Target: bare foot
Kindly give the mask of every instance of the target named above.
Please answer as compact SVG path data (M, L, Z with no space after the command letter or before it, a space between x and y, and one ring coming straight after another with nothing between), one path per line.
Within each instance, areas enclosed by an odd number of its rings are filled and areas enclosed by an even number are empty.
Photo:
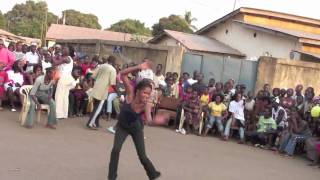
M56 126L47 124L46 127L50 129L56 129Z

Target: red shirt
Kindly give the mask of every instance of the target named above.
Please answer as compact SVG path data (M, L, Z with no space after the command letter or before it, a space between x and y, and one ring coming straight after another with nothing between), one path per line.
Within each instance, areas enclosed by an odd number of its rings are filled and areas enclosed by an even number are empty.
M93 64L86 64L82 63L81 65L80 63L80 66L82 70L82 75L85 76L88 69L93 69L94 68Z

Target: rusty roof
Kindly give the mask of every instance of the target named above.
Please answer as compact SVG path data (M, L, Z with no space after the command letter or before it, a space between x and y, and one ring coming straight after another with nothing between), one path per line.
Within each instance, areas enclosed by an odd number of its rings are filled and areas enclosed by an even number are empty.
M149 43L155 43L162 39L163 37L168 36L174 39L180 43L185 47L190 50L206 52L213 53L217 53L226 54L244 57L245 55L239 51L215 39L209 37L186 33L176 31L168 30L164 30L163 34L150 40Z
M90 28L80 27L65 25L55 24L51 24L47 32L46 37L47 40L61 40L82 39L95 39L99 40L120 41L130 41L132 37L132 35L127 33L123 33L110 31L95 29Z
M314 34L301 31L295 30L286 29L272 26L260 25L257 24L240 21L234 20L234 22L238 23L247 27L259 30L266 31L270 31L278 33L295 37L304 40L306 39L320 41L320 35L318 34Z
M2 37L12 40L24 40L18 36L14 34L9 32L2 29L0 29L0 37Z
M320 20L307 17L300 16L286 13L278 12L267 10L252 8L246 7L242 7L218 19L202 28L195 33L197 34L201 34L218 25L219 24L224 22L236 16L241 13L246 14L251 14L259 16L264 16L271 17L277 19L281 19L289 21L293 21L320 27Z

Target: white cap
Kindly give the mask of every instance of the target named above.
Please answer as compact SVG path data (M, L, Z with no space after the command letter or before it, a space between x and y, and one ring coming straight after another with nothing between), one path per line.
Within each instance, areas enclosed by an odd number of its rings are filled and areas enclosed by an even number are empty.
M37 43L36 42L32 42L31 45L32 46L37 46Z

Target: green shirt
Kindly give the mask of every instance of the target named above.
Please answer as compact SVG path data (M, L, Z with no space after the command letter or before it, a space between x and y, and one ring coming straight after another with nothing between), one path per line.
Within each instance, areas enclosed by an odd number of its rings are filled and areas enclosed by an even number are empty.
M30 95L35 95L37 97L50 96L48 95L52 93L53 84L53 82L52 80L49 84L45 84L44 82L44 78L45 76L43 75L41 76L40 76L36 79L34 84L30 92Z
M267 130L273 129L274 131L277 127L275 120L271 117L267 119L263 116L260 116L259 121L257 125L258 127L257 132L267 132Z

